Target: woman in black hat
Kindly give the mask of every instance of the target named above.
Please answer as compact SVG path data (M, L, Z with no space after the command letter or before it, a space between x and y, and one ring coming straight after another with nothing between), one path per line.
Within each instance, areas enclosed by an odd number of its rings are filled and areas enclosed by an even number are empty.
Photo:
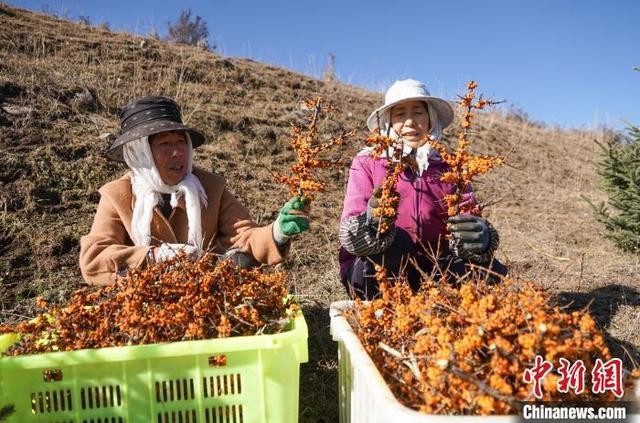
M181 251L198 256L203 250L211 250L246 267L259 263L274 264L282 261L292 237L309 228L309 221L303 201L298 196L287 202L274 223L260 228L252 219L248 212L225 187L226 182L221 176L193 167L193 149L202 144L205 139L201 133L183 124L179 107L171 98L151 96L140 98L126 105L120 114L122 133L105 153L108 159L126 163L131 170L126 175L100 188L101 198L90 233L81 239L80 266L84 279L91 284L111 284L126 269L168 259Z

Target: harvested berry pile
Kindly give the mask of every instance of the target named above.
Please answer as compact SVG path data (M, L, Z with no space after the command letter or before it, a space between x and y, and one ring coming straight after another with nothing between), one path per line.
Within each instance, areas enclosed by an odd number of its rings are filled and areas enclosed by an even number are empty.
M611 391L595 394L589 372L598 365L596 361L606 362L612 358L603 336L588 313L584 311L565 312L551 305L548 294L534 283L506 279L495 286L472 278L457 288L443 281L425 280L420 291L414 294L409 286L401 280L388 280L383 269L378 268L381 297L369 303L357 301L347 315L365 349L376 364L395 396L408 407L430 414L515 414L517 401L533 401L532 384L522 380L526 370L534 368L536 355L553 364L554 369L561 368L561 358L572 364L581 359L587 371L583 393L579 395L570 389L565 393L558 392L557 385L561 376L550 371L541 382L542 400L614 401L616 397ZM626 391L631 392L631 376L625 371ZM636 370L632 376L640 376Z
M141 269L132 269L125 278L113 285L99 288L84 288L74 292L69 302L60 307L50 306L43 300L37 301L41 311L34 319L14 325L0 325L0 333L20 333L22 338L6 354L15 355L132 345L277 333L285 331L299 307L287 298L286 276L284 272L266 273L259 269L251 270L240 269L229 261L215 262L216 258L208 254L195 261L183 254L170 260Z

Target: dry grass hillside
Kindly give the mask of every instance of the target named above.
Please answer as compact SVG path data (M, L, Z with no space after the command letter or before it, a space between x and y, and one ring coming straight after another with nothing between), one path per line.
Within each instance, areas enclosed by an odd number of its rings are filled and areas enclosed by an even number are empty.
M197 165L224 175L232 189L259 222L270 223L287 197L286 189L273 182L272 174L290 163L294 155L288 145L289 125L302 122L302 100L321 94L341 111L320 123L324 134L335 134L355 127L361 132L356 143L344 150L345 157L353 155L363 142L366 116L381 101L383 96L337 82L326 83L283 69L248 60L226 58L194 47L170 45L151 39L89 27L0 5L0 321L14 321L34 314L33 296L42 295L54 302L62 301L82 282L77 265L79 237L88 232L99 196L98 187L126 171L122 166L108 163L99 153L110 143L99 136L118 130L117 110L131 99L144 94L164 94L175 98L183 107L184 120L203 131L208 142L196 151ZM482 115L476 129L477 151L509 154L509 165L491 174L475 187L482 199L497 202L486 210L489 218L500 231L502 240L499 256L517 276L538 281L556 293L559 301L570 308L590 307L598 323L607 333L620 355L624 350L637 358L640 345L640 265L638 258L619 252L603 235L582 195L598 201L605 200L595 168L600 153L594 140L606 137L602 133L553 130L495 112ZM300 297L310 329L310 361L302 368L300 414L301 421L337 421L337 351L328 333L328 305L347 296L337 278L337 229L348 169L328 173L333 188L314 204L312 230L296 241L286 267L290 272L291 291Z

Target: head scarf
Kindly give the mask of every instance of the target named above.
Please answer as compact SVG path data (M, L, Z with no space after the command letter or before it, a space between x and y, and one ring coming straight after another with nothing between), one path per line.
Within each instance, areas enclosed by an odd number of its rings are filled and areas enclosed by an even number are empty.
M184 196L188 223L188 243L201 248L203 240L201 221L201 207L207 207L208 199L204 189L198 178L192 174L193 166L192 162L193 152L190 135L185 131L188 147L187 174L177 185L171 186L164 183L155 164L147 136L128 143L123 146L123 154L125 161L131 170L130 174L133 192L136 198L131 223L132 239L135 244L141 246L150 245L151 241L150 227L154 209L161 200L161 194L171 194L171 207L176 208L180 196Z
M440 158L438 151L432 147L430 143L426 142L425 144L417 148L412 148L405 144L403 147L403 156L414 154L419 170L420 175L429 168L429 160L439 160ZM439 140L442 135L442 128L436 110L426 102L424 103L429 116L430 127L429 132L429 137L434 140ZM381 134L386 135L394 140L398 140L402 137L391 127L390 119L387 117L381 121ZM373 151L374 147L366 147L358 153L358 155L369 154ZM387 152L387 157L393 157L394 150L392 146ZM390 110L385 112L389 114Z

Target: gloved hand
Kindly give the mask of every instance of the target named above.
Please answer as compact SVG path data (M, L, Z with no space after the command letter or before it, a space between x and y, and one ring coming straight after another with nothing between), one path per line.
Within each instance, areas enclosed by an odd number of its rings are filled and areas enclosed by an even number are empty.
M374 189L371 197L368 201L367 208L367 220L372 228L377 229L379 226L381 221L386 224L390 227L395 221L395 218L374 216L374 209L380 206L380 200L382 193L382 188L383 187L379 186Z
M279 215L274 224L273 235L276 242L280 244L286 243L290 238L303 232L309 229L310 224L308 215L309 211L309 201L305 198L300 196L296 196L287 201L280 211Z
M158 263L173 258L181 252L185 252L188 256L197 258L200 254L201 250L195 246L187 244L171 243L163 243L160 247L156 248L155 253L155 261Z
M462 248L467 251L476 254L483 254L489 248L491 239L488 225L486 220L480 217L471 215L457 215L449 218L447 222L451 224L450 229L454 242L458 248Z

